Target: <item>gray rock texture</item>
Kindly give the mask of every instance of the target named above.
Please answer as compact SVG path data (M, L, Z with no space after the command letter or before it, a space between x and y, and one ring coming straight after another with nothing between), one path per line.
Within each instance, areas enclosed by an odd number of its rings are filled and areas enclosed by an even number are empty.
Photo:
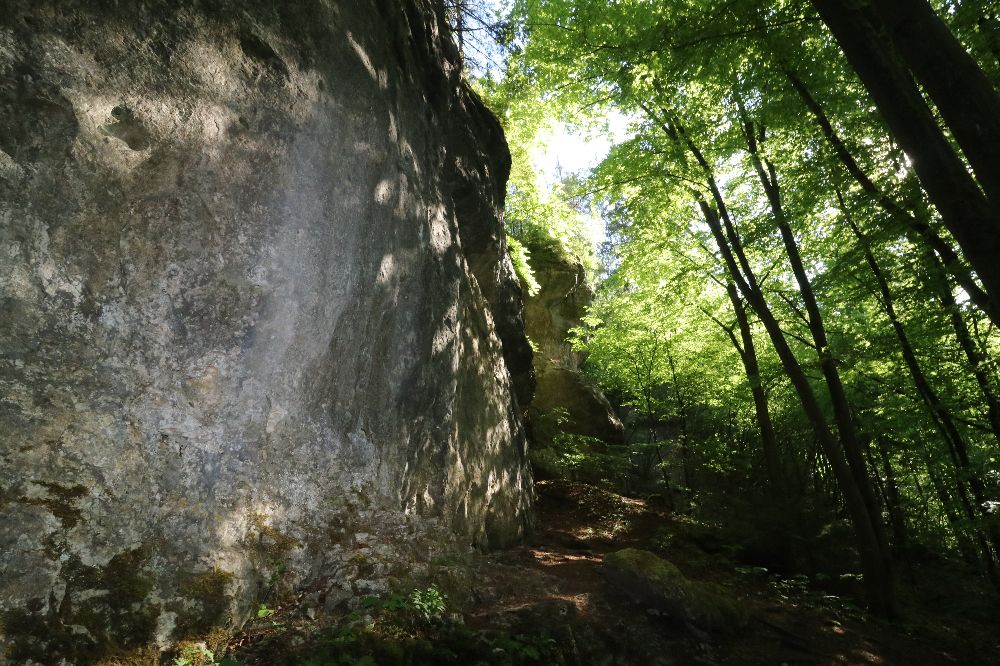
M605 396L580 370L585 359L568 341L571 329L582 325L582 320L595 295L588 282L584 266L553 240L534 239L526 242L531 268L540 287L537 294L525 299L525 328L537 350L533 361L537 385L535 394L527 412L533 445L546 448L559 432L595 437L612 444L623 442L623 426Z
M337 597L381 589L420 545L428 562L432 545L500 545L519 538L530 523L530 480L520 415L532 392L530 351L521 324L520 291L506 252L499 218L510 160L500 126L462 81L458 55L431 0L212 1L8 0L0 17L0 634L9 663L91 663L146 646L197 637L217 625L239 625L263 597L280 587L311 586Z

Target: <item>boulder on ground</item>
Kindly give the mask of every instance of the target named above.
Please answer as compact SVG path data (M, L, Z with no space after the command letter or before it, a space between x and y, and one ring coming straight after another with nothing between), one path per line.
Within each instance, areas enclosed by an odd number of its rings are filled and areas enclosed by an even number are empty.
M604 560L603 570L608 580L636 601L670 617L688 622L703 629L715 631L738 628L747 624L748 612L721 587L715 584L692 581L686 578L675 565L646 550L628 548L607 555Z

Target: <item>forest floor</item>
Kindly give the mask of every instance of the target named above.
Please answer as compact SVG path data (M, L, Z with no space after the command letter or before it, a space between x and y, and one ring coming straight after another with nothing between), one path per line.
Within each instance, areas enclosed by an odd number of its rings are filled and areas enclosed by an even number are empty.
M935 609L905 607L901 619L893 623L874 620L840 597L813 590L801 579L782 580L759 569L739 566L728 549L683 516L585 484L563 481L539 481L536 535L527 546L476 556L474 591L462 608L448 608L461 614L461 631L396 623L394 629L381 631L376 644L352 631L295 633L295 608L283 607L275 618L253 623L230 645L229 655L239 664L535 664L720 664L789 664L959 665L1000 663L1000 624L948 614L945 604ZM628 547L652 550L678 567L688 579L718 584L749 613L749 625L705 631L637 604L605 578L601 565L606 554ZM383 643L399 639L402 644L390 649Z

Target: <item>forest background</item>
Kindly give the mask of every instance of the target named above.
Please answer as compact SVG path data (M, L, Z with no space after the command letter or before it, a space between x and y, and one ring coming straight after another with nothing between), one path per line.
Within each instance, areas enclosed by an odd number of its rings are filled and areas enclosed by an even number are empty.
M1000 388L997 384L1000 250L1000 25L995 4L978 0L947 1L735 0L515 0L509 3L449 1L449 13L476 88L505 126L513 160L505 215L511 254L528 294L538 290L527 246L547 242L583 263L599 294L572 343L587 356L586 369L625 418L628 443L614 447L573 435L559 439L561 470L629 493L660 496L677 512L723 527L752 563L857 592L877 614L894 615L910 581L932 577L969 606L993 604L989 588L1000 586ZM560 141L554 154L610 151L594 168L568 172L545 165L545 143L566 134L599 137L595 143ZM605 226L604 241L594 246L595 224Z

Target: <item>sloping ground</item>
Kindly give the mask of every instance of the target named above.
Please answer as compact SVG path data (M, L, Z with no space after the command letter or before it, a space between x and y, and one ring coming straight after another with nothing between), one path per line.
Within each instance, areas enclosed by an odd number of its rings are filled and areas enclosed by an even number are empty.
M473 573L451 592L450 610L460 610L463 620L430 624L386 623L375 613L361 620L374 630L363 642L332 630L325 620L295 603L257 622L230 643L232 657L240 664L356 663L399 664L804 664L817 665L852 664L1000 664L1000 641L987 624L925 611L906 613L906 625L877 622L841 599L811 590L800 581L769 578L758 570L738 567L712 532L681 516L670 515L640 500L627 498L587 485L562 481L538 483L538 531L531 545L473 558ZM605 555L627 547L651 549L673 562L688 578L717 584L748 611L750 618L748 627L714 628L710 633L637 604L609 583L601 568ZM330 635L341 636L339 645ZM375 655L365 662L362 654Z
M1000 641L989 626L925 611L904 611L904 624L877 623L844 600L812 590L798 581L778 580L740 566L725 554L726 549L711 532L682 517L662 512L639 500L626 498L586 485L559 481L539 483L539 546L530 549L525 568L544 570L557 580L553 592L586 599L596 624L629 622L641 626L640 639L670 644L667 663L692 663L692 658L706 663L735 664L975 664L1000 663ZM598 568L605 554L627 547L654 549L693 579L718 583L749 609L752 620L746 629L707 635L669 620L649 615L607 584Z

